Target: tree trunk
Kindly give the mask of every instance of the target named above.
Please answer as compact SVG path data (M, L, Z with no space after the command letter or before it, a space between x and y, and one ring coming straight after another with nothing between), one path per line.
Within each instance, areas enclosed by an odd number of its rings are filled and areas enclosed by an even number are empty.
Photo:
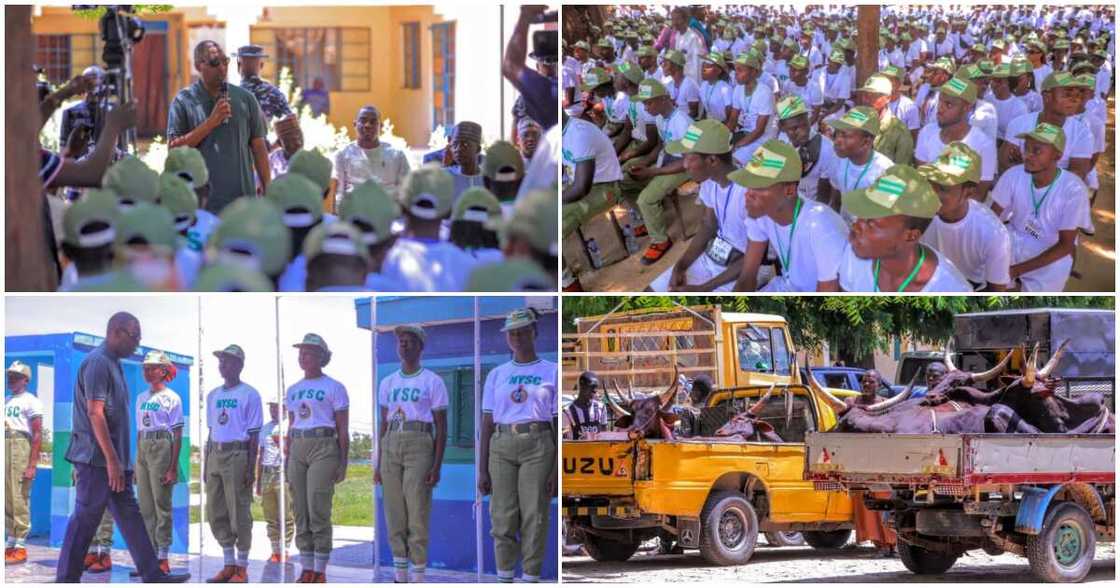
M858 31L856 56L857 78L857 87L862 86L867 78L878 70L879 37L880 21L880 7L876 5L859 5L858 10L857 23Z
M31 31L31 6L6 6L6 108L5 209L6 225L5 288L7 292L30 291L53 291L57 289L57 278L45 238L43 188L36 172L39 168L39 141L40 118L35 85L35 76L31 66L35 59L34 41Z

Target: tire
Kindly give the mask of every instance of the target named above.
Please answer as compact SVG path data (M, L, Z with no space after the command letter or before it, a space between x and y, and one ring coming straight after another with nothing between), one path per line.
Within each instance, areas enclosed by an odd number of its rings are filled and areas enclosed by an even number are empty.
M768 544L773 547L801 546L805 544L805 540L801 532L790 531L788 532L778 532L765 533L765 537Z
M806 531L802 533L805 543L816 549L839 549L848 543L851 533L851 529L844 529L833 531Z
M584 550L591 559L601 562L624 562L630 559L639 547L640 542L629 542L615 541L594 535L588 534L583 545Z
M742 565L749 561L757 544L759 526L757 516L753 507L742 494L731 491L718 491L710 495L701 514L701 526L699 548L701 556L710 563L723 566Z
M1025 548L1027 558L1033 574L1042 581L1051 582L1080 582L1090 571L1095 551L1096 536L1094 523L1088 513L1080 506L1071 502L1062 502L1051 507L1045 518L1042 530L1038 535L1028 537Z
M915 574L920 575L933 575L943 573L952 567L959 556L954 553L946 553L934 552L915 545L910 544L900 540L897 545L897 550L900 558L905 567Z

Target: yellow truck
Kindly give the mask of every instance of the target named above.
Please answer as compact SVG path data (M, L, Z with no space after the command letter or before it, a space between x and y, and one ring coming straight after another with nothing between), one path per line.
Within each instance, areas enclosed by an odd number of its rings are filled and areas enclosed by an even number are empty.
M707 373L716 387L700 412L709 432L774 388L774 392L757 413L759 419L771 425L783 442L747 442L733 438L705 437L630 440L616 432L601 434L596 440L564 440L562 447L562 507L568 542L581 543L588 554L598 561L626 561L643 542L658 536L687 549L699 549L702 556L716 565L741 565L751 558L761 532L769 543L781 543L787 534L800 532L806 543L819 549L838 548L847 542L853 527L851 499L843 492L815 490L812 483L803 480L806 433L831 429L836 417L818 391L800 379L785 318L774 315L722 312L718 305L628 312L576 320L578 334L566 335L572 355L566 358L563 375L567 390L583 370L595 370L605 388L619 387L660 392L669 386L675 368L689 377ZM829 390L836 397L852 395L851 391Z

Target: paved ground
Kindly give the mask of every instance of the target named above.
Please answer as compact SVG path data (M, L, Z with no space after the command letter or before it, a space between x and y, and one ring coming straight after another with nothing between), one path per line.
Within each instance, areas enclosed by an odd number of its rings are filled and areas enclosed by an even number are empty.
M1115 285L1115 117L1114 99L1108 101L1108 115L1106 149L1097 164L1101 185L1093 205L1092 216L1096 231L1092 237L1082 235L1079 239L1075 268L1080 277L1072 277L1067 284L1067 292L1113 292ZM640 253L634 254L623 260L600 270L581 275L581 283L586 291L608 291L623 292L643 291L653 279L673 266L688 246L688 240L675 241L671 250L657 263L651 266L640 265ZM648 243L648 237L639 240L642 252ZM673 228L670 232L674 239L678 239L679 229ZM693 203L695 199L689 198L688 202Z
M771 548L761 544L749 563L743 566L725 567L710 566L696 551L688 551L683 555L663 556L640 554L625 563L599 563L584 556L569 556L562 559L562 582L606 582L644 584L704 582L726 584L733 582L890 583L916 582L943 583L1036 582L1024 558L1009 554L990 556L981 551L970 552L957 561L956 565L944 574L919 578L909 572L897 558L881 558L872 547L850 547L827 553L804 547ZM1114 544L1104 544L1097 547L1096 560L1086 582L1116 582Z

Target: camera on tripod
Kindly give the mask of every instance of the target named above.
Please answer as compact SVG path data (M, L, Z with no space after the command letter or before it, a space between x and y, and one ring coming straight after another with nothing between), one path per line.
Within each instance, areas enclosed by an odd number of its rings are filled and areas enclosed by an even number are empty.
M143 22L135 16L135 8L130 5L110 5L106 6L74 6L75 9L89 10L94 9L103 10L98 26L103 47L102 57L105 67L105 75L102 84L95 90L98 105L94 123L95 128L99 129L111 104L126 104L133 99L131 56L134 45L142 40L146 31ZM135 152L135 129L129 129L118 138L118 149L122 152Z

